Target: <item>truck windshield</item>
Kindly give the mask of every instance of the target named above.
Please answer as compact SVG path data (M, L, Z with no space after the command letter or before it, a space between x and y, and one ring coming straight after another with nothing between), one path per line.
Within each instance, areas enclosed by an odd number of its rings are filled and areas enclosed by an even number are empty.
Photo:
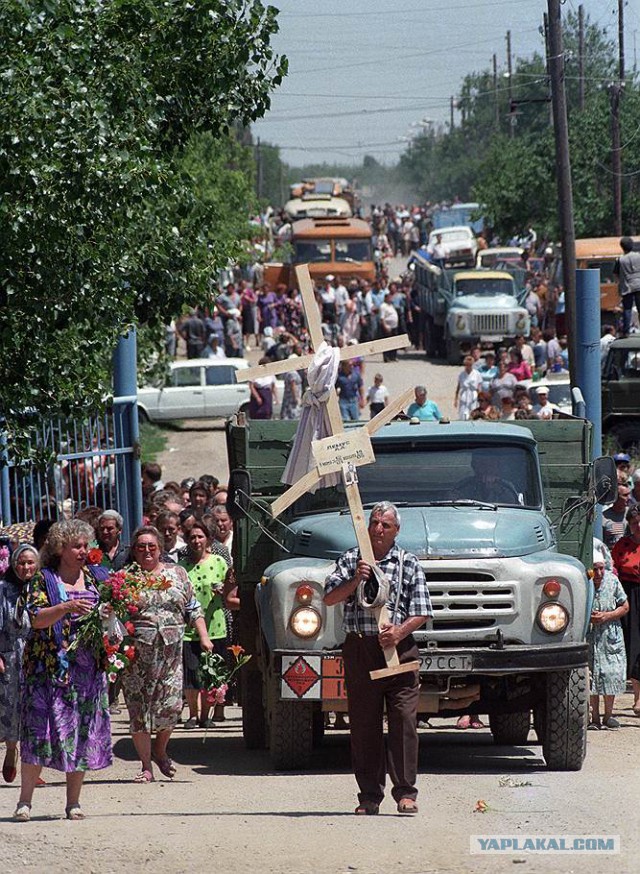
M295 263L306 263L329 262L331 259L331 246L329 240L299 240L295 242L294 250L295 254L294 259Z
M430 446L428 450L419 444L415 444L409 449L406 444L376 447L376 463L358 467L359 487L364 504L385 500L401 504L426 505L442 502L475 501L498 505L539 509L542 503L538 468L533 450L521 445L498 444L491 445L461 446Z
M456 296L470 295L472 294L489 297L494 296L499 294L514 295L513 280L504 278L502 279L457 279L455 282L455 292Z
M351 262L356 261L360 262L372 260L370 241L366 239L335 239L335 260L339 262Z

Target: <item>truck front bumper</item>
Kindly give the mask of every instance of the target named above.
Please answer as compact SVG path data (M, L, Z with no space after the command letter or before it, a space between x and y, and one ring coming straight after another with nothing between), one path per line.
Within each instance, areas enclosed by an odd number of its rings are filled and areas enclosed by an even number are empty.
M525 645L505 645L501 647L445 649L420 647L420 679L424 682L431 678L447 676L472 678L538 674L584 667L588 665L588 643L567 643L541 646ZM282 699L317 701L340 700L346 697L341 650L315 651L275 650L276 667L281 677L281 695Z

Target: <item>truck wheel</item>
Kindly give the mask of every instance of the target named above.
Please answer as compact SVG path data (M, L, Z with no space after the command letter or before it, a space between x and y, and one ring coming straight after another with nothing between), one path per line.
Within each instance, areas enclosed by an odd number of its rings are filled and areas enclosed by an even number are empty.
M530 711L524 711L522 712L495 714L491 715L489 721L494 743L501 746L525 745L527 743L530 727Z
M425 353L427 358L433 357L437 356L438 352L435 330L434 320L432 316L426 316L425 323Z
M446 339L446 353L447 363L453 365L460 365L460 347L458 342L447 336Z
M568 771L577 771L581 769L586 753L586 744L588 717L588 694L589 690L588 671L586 667L547 674L542 745L543 754L549 770Z
M246 749L264 749L266 745L266 722L263 702L262 681L262 675L260 671L246 671L242 679L242 728Z
M313 748L313 734L314 706L313 702L281 700L279 696L279 678L273 674L270 684L270 718L269 735L270 757L272 765L276 770L286 770L301 769L308 766Z
M640 451L640 423L626 422L612 427L610 432L617 444L618 450L627 452L635 457Z

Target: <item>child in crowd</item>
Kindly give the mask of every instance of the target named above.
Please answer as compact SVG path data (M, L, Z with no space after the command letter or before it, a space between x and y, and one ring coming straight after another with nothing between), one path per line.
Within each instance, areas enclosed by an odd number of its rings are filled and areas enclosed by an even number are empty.
M389 399L389 393L386 387L383 383L383 378L380 373L376 373L374 377L374 384L367 390L367 401L369 405L370 413L371 419L385 408Z

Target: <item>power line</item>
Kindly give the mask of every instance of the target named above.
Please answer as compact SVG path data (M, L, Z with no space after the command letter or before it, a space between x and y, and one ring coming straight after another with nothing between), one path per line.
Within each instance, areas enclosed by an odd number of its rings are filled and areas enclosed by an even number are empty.
M332 18L355 18L379 16L389 17L389 9L377 11L332 13L290 13L280 11L279 15L284 19L295 18ZM500 6L511 6L530 2L530 0L494 0L494 2L486 2L475 4L466 3L460 6L444 6L428 9L429 13L448 11L452 12L459 11L463 12L472 9L479 9ZM394 20L403 15L419 13L423 14L426 9L423 7L404 9L393 9Z

